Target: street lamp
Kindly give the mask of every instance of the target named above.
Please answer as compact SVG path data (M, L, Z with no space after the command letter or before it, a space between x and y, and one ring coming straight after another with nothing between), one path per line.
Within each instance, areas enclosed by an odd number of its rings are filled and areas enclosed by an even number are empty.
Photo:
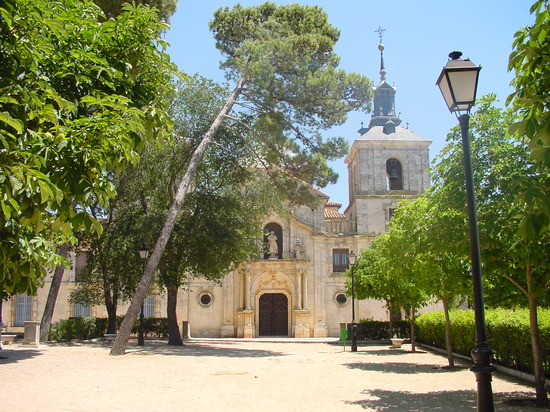
M352 303L352 333L351 352L357 352L357 326L355 318L355 303L354 280L354 267L356 260L356 255L352 252L348 256L348 261L350 265L351 269L351 281Z
M486 337L484 305L479 238L471 157L469 139L469 113L471 108L475 103L479 72L481 68L468 59L460 59L462 52L454 51L449 54L450 59L442 71L436 83L439 87L450 111L456 113L461 127L468 214L471 260L471 272L473 284L476 345L471 354L475 364L470 370L475 373L477 384L477 411L490 412L494 411L493 397L491 383L492 373L495 369L491 362L493 352L488 343Z
M138 339L138 345L140 346L144 346L144 302L142 302L141 306L140 319ZM149 252L145 246L142 246L139 251L139 254L142 260L143 264L143 271L145 271L145 268L146 260L149 254Z

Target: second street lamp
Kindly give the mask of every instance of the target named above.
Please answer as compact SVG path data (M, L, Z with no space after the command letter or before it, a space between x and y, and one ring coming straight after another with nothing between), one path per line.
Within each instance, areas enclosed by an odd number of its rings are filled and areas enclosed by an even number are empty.
M355 301L354 278L354 267L356 260L356 255L352 252L348 256L348 261L350 265L351 269L351 282L352 304L352 333L351 352L357 352L357 326L355 318Z
M491 382L492 378L492 373L495 369L491 362L493 352L487 341L486 336L480 250L473 175L469 137L469 113L471 108L475 103L479 72L481 69L468 59L460 59L462 53L455 51L449 54L450 59L442 71L436 83L439 87L450 111L456 112L460 124L462 139L468 215L471 261L471 272L473 285L476 345L471 353L475 364L471 369L476 376L477 386L477 411L494 412L494 407Z
M138 337L138 345L140 346L144 346L144 302L142 302L140 316L139 330ZM143 271L145 271L145 267L147 256L148 258L149 251L144 246L140 248L139 253L143 263Z

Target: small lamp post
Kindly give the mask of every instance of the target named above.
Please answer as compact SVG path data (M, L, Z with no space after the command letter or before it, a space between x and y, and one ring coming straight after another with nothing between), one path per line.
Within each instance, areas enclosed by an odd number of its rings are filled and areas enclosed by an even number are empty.
M348 256L348 261L350 265L351 269L351 281L352 303L352 333L351 352L357 352L357 326L355 318L355 302L354 279L354 266L356 262L356 255L352 252Z
M144 302L142 302L140 316L140 320L138 338L138 345L140 346L144 346ZM146 258L147 260L149 253L149 252L145 246L142 246L139 251L139 254L142 260L143 264L143 271L145 271Z
M477 384L477 411L492 412L494 408L491 382L492 378L492 373L495 369L491 362L493 352L486 339L486 334L479 239L472 167L469 138L469 113L471 108L475 103L479 72L481 68L468 59L460 59L463 53L456 51L449 54L450 59L442 71L436 83L440 89L450 112L456 112L461 129L466 187L468 214L471 261L471 272L473 285L475 324L476 345L471 353L475 365L470 369L475 373Z

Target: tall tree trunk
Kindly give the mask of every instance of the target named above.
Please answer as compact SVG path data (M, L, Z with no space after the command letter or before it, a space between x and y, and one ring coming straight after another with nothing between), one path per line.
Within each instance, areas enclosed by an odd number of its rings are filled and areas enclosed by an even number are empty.
M393 316L395 308L394 304L393 304L390 302L388 302L388 307L390 312L389 327L389 337L390 339L394 337L394 321Z
M40 342L44 342L48 340L51 323L57 298L65 269L63 265L58 265L55 269L52 279L40 326ZM68 257L69 246L66 242L58 248L58 255L64 258Z
M412 352L415 352L416 350L415 328L415 307L411 305L411 312L409 317L411 330L411 348Z
M105 277L103 281L104 301L108 316L108 323L107 334L116 334L118 326L117 323L116 315L118 304L118 291L115 285L111 293L110 285ZM107 269L105 267L102 272L107 273Z
M183 342L178 324L177 316L176 312L177 304L177 299L178 287L176 283L171 280L166 281L167 291L167 320L168 332L169 336L168 345L183 346Z
M538 306L537 300L533 286L533 271L532 267L529 263L526 270L528 299L529 306L530 332L535 380L536 398L536 403L538 407L548 406L548 395L546 389L545 373L543 363L543 349L540 340L540 336L538 324L538 316L537 312Z
M454 363L453 346L451 328L451 324L450 320L448 302L448 298L442 298L442 301L445 319L445 338L447 354L448 362L448 367L454 367L455 365Z
M164 251L174 228L177 217L181 211L186 195L191 191L191 185L203 156L211 141L221 126L224 119L229 113L243 89L245 82L242 78L236 87L228 98L224 106L204 136L201 142L195 150L189 163L187 170L178 187L175 198L169 211L163 228L159 237L139 283L134 297L131 302L111 350L110 354L115 356L124 354L127 346L130 334L155 273L157 269Z

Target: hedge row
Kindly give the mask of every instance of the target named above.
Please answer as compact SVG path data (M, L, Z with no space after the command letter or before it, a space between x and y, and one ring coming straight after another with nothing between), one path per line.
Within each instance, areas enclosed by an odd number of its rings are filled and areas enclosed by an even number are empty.
M533 372L532 352L531 348L529 314L527 309L494 309L485 311L487 337L490 346L494 352L494 362L523 371ZM475 345L475 327L474 312L470 310L450 311L451 326L454 352L468 356ZM445 322L443 312L433 312L423 314L416 319L416 332L418 340L427 344L443 348L445 347ZM540 339L543 349L543 354L545 373L550 376L550 309L538 309L538 320Z
M361 319L358 325L358 338L369 340L387 340L392 337L405 338L410 338L410 322L403 320L393 322L393 336L390 335L390 327L388 321L378 321ZM350 336L348 332L348 340Z
M79 317L58 321L52 325L50 331L49 339L55 341L86 340L99 337L103 337L107 332L108 322L108 318ZM149 317L144 319L144 336L152 336L160 338L166 338L168 334L167 318L155 318ZM132 332L137 334L139 329L139 317L133 328ZM122 316L117 316L117 321L118 329L124 317Z

